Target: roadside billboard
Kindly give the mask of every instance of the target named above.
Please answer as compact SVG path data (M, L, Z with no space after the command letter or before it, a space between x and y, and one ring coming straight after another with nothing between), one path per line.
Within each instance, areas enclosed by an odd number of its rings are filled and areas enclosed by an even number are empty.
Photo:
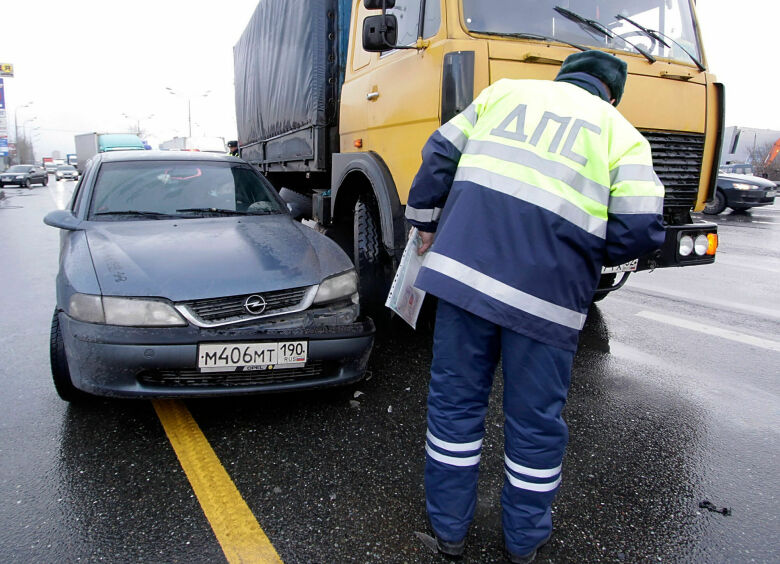
M0 78L0 156L7 156L9 152L7 133L7 122L5 106L5 99L3 78Z

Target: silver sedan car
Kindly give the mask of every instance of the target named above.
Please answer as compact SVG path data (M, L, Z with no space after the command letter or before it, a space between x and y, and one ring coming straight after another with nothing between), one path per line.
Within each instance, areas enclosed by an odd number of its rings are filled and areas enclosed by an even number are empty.
M360 316L355 271L347 255L330 239L294 220L275 190L257 170L238 158L204 153L129 151L96 155L76 187L69 208L48 213L44 222L61 230L61 254L56 286L57 301L51 327L51 365L55 388L65 401L83 400L92 395L123 397L182 397L255 393L339 385L362 379L373 342L374 322Z

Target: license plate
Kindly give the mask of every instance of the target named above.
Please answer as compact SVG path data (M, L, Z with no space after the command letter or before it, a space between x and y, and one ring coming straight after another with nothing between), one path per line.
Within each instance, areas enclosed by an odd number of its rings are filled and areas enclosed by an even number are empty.
M286 341L282 342L234 343L218 343L200 344L198 348L198 367L202 372L217 371L258 370L288 368L305 365L308 354L308 343L304 341Z
M602 274L614 273L625 272L631 272L636 271L638 264L638 259L634 259L634 260L617 266L607 267L602 267Z

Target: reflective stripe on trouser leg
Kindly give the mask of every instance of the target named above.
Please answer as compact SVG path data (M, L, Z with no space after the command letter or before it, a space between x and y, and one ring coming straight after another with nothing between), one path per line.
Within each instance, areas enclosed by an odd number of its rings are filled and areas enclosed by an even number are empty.
M465 537L475 512L479 461L489 394L500 350L500 327L439 299L437 311L428 402L428 428L426 440L426 460L425 475L426 507L431 524L437 536L446 541L456 542Z
M567 396L574 353L539 342L504 328L501 341L504 382L505 446L505 480L502 496L502 520L506 545L510 552L517 554L527 554L552 533L551 505L558 490L561 479L561 465L568 438L568 429L561 415Z

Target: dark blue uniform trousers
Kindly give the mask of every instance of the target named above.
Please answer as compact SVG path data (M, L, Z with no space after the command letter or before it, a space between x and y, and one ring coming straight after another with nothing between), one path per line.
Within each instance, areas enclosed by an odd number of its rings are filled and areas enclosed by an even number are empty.
M568 436L567 427L561 415L567 396L574 353L535 340L497 325L440 299L437 311L428 405L425 478L426 506L431 524L437 536L446 541L459 541L465 537L475 511L479 465L489 393L498 361L501 356L504 376L505 455L504 460L505 480L502 495L502 520L506 547L510 552L521 555L529 553L552 533L551 505L561 481L561 465Z

